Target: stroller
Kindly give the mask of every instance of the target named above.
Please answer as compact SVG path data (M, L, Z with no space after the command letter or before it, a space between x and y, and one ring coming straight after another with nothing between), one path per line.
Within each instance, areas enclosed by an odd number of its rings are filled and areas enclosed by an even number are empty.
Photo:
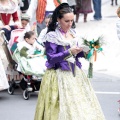
M28 100L30 96L30 93L36 91L37 91L41 88L40 87L42 76L39 76L39 77L29 72L27 73L26 74L25 70L21 72L20 72L17 70L18 64L20 60L19 58L19 54L18 53L16 57L16 55L13 57L14 52L17 52L16 46L17 48L17 42L20 42L18 41L17 41L21 33L25 31L22 29L15 29L17 30L13 30L11 33L11 39L8 41L3 33L4 44L3 42L3 48L7 57L8 60L15 72L16 70L19 75L20 76L21 76L23 77L19 80L15 80L13 77L13 79L9 81L9 85L10 85L8 89L8 93L11 95L13 95L16 88L19 87L23 90L23 98L26 100Z

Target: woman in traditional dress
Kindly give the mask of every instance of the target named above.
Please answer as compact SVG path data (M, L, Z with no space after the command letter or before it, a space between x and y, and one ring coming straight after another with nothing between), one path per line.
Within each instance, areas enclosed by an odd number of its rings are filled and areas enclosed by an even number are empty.
M79 38L76 33L75 29L73 27L74 18L74 14L72 10L67 3L63 3L57 7L53 13L52 18L52 20L48 27L48 31L45 37L44 42L46 50L47 61L46 63L47 69L42 81L39 93L34 120L105 120L104 116L97 98L92 87L90 82L85 73L83 72L81 63L78 58L83 57L85 57L86 52L83 52L83 48L80 45L79 41L81 42Z
M5 72L1 58L1 55L0 57L0 91L8 88L9 86L7 78Z
M21 23L18 17L18 11L17 13L18 7L17 3L13 2L15 1L9 0L0 0L0 31L1 29L0 34L3 34L4 31L11 31L17 28L21 27ZM7 40L9 40L8 38Z
M16 28L16 27L20 28L18 27L22 27L21 26L18 16L17 9L18 11L18 6L17 2L15 2L12 0L0 0L0 34L1 42L3 43L4 41L3 37L4 31L2 30L1 29L3 29L3 28L8 30L12 30ZM1 46L5 53L8 61L9 62L9 66L12 66L13 61L12 61L9 53L7 48L5 44L3 44L1 45L3 46Z

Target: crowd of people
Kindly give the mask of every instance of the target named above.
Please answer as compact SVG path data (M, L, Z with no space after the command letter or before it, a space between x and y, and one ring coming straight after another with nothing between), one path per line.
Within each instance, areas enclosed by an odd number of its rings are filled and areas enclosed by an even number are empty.
M48 29L47 28L49 20L48 21L47 20L47 18L50 19L51 14L53 13L54 9L62 3L68 3L71 8L73 11L74 15L76 15L76 19L75 22L78 22L79 20L79 14L84 14L84 22L87 22L87 14L93 12L91 5L92 1L90 0L82 1L84 0L56 0L50 1L48 0L47 2L42 0L20 0L0 0L0 34L2 39L2 36L4 33L8 41L11 39L13 39L12 36L12 31L16 29L25 29L22 34L19 38L20 40L24 36L25 32L30 31L30 30L35 32L36 36L37 38L38 36L38 42L42 44L42 40L47 32ZM101 13L101 7L100 5L101 1L97 2L93 0L93 2L95 13L94 18L95 20L99 20L102 18ZM2 47L7 55L6 48L4 43L2 46ZM100 6L99 10L97 10L98 6ZM3 41L5 40L1 39L2 42L5 42ZM7 57L9 60L8 54ZM46 24L46 20L48 22ZM11 40L10 43L11 45Z
M97 21L102 20L101 7L101 0L45 0L47 1L41 0L0 0L0 36L1 48L6 52L5 47L4 40L2 35L4 34L8 41L10 48L14 49L13 53L16 54L14 52L17 47L18 52L19 51L21 63L27 61L26 68L29 62L31 73L43 76L41 84L36 107L35 116L34 120L71 120L77 120L82 119L89 120L87 119L96 120L105 120L105 118L97 98L92 87L90 82L85 73L83 72L81 63L78 59L82 57L86 59L86 55L87 55L89 51L84 51L79 42L80 41L77 35L75 27L75 23L78 23L80 14L83 14L84 16L83 22L87 23L87 14L94 12L93 20ZM4 74L0 74L0 90L7 89L9 86L5 71L3 66L1 56L0 58L0 71ZM20 36L18 36L13 41L12 36L12 31L18 29L22 29ZM18 70L22 73L21 65L18 64ZM39 43L40 47L37 46ZM91 7L93 3L93 8ZM44 54L46 57L45 59ZM113 6L113 0L112 3Z

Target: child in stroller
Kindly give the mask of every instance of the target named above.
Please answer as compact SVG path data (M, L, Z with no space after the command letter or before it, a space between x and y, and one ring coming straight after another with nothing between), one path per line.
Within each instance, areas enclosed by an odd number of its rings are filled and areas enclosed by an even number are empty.
M28 99L29 97L29 92L39 90L40 84L42 77L43 76L46 69L45 63L46 61L46 59L44 55L44 50L43 46L41 46L38 42L37 44L35 33L32 31L28 31L30 32L26 32L24 36L24 40L20 42L16 42L12 45L11 50L13 60L17 63L17 71L18 71L24 75L24 78L21 80L20 85L23 90L23 95L24 99ZM12 84L10 88L11 91L13 86L14 88L14 84Z
M33 74L40 77L43 76L46 69L45 62L46 62L46 58L44 58L44 49L39 43L38 44L36 40L35 33L32 31L28 31L30 32L26 32L24 36L24 40L20 42L17 44L17 48L13 54L13 58L19 53L20 56L19 61L20 64L18 64L18 68L17 67L18 71L19 71L26 74L31 74L31 75ZM17 62L18 63L18 59Z

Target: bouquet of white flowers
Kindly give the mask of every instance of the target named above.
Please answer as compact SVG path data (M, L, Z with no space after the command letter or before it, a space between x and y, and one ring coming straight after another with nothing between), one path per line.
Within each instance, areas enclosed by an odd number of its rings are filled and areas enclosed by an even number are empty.
M89 47L90 49L86 57L87 59L88 61L89 59L89 66L88 73L88 77L91 78L93 77L93 61L96 61L97 55L97 53L101 52L102 51L103 51L102 45L104 44L103 38L101 35L100 38L99 36L97 40L92 39L94 40L89 41L87 40L88 39L82 38L83 40L83 44Z

